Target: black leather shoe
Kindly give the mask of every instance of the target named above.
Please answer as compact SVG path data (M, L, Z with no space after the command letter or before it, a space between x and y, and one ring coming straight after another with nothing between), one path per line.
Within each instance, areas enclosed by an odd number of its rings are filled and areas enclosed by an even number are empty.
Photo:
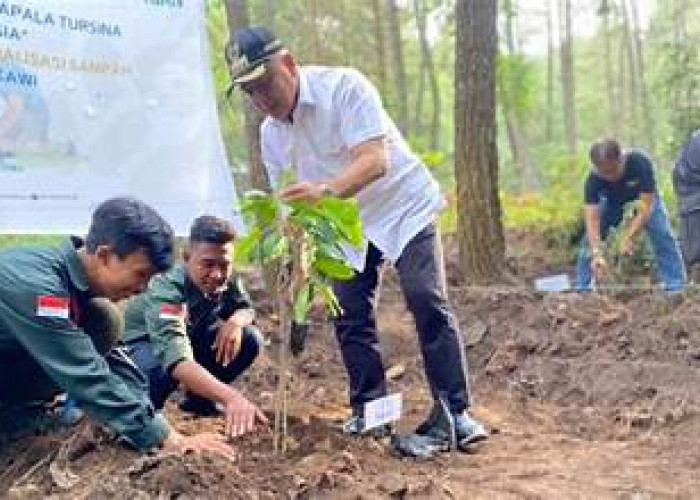
M446 414L441 403L436 402L431 411L427 419L417 427L415 433L419 435L424 435L450 442L453 429L455 434L456 446L463 447L487 439L488 434L483 425L468 415L466 411L456 414Z
M343 424L342 429L343 433L354 436L368 436L379 439L393 435L393 426L390 424L386 424L367 430L365 430L364 420L362 416L354 414Z
M201 417L211 417L220 415L221 412L217 409L216 404L212 401L202 398L186 397L179 405L180 410Z

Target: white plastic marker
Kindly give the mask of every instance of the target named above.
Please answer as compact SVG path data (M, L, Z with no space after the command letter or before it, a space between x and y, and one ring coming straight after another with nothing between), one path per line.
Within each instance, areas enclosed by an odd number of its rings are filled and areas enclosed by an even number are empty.
M571 290L571 284L568 275L564 274L558 274L539 278L534 281L534 284L536 291L543 292L562 292Z
M402 412L402 393L397 393L367 402L364 406L364 431L389 423L400 420Z

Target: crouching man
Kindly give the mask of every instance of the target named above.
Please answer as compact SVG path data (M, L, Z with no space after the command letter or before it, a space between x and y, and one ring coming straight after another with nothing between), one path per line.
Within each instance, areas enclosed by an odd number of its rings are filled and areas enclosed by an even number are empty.
M116 344L121 334L121 317L111 301L117 301L142 292L153 274L170 269L173 252L172 229L152 208L133 198L115 198L102 203L94 212L86 239L73 238L57 248L17 248L0 253L0 364L3 368L0 385L0 434L6 435L7 425L24 423L10 417L27 408L45 409L58 393L65 392L91 416L108 426L137 448L144 451L159 447L176 452L206 450L230 456L234 450L214 435L184 436L175 431L149 401L143 375Z
M581 245L577 266L577 286L580 291L591 290L593 278L599 281L610 272L602 248L603 242L612 228L617 227L624 232L620 251L622 255L632 255L642 233L646 232L652 245L656 260L659 281L664 284L665 290L678 291L685 287L686 273L679 246L672 231L665 205L658 192L654 174L654 165L650 157L638 150L624 150L616 139L606 139L594 143L590 150L591 169L584 187L586 233ZM625 206L637 200L641 203L639 213L623 228L622 224Z
M236 436L253 430L256 423L268 423L261 411L230 385L233 381L253 363L262 348L262 336L253 324L254 313L247 295L233 272L233 252L234 230L227 221L211 216L201 216L192 225L183 264L152 280L146 292L127 302L125 314L125 339L130 356L148 377L150 398L156 408L161 409L169 396L181 383L186 390L186 397L180 405L182 410L202 416L218 415L217 402L223 410L227 435Z

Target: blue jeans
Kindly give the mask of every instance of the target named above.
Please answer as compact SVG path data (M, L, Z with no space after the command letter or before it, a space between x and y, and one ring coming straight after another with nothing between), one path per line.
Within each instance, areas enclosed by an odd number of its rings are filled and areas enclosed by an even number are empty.
M666 290L673 291L681 290L685 287L686 279L686 272L678 243L672 231L664 201L657 197L651 215L644 228L649 238L656 258L658 279L664 285ZM592 289L592 257L588 237L584 234L579 251L577 266L577 290L588 291ZM603 200L599 204L600 233L603 240L606 236L609 230L622 222L623 206L612 205Z
M226 384L231 383L252 364L262 350L264 340L256 327L244 327L240 350L237 356L228 366L224 366L215 360L216 351L210 347L214 342L219 323L206 331L198 332L202 335L190 336L195 360L215 377ZM177 387L178 382L169 371L164 369L155 355L151 344L145 337L131 342L127 343L127 351L134 362L147 377L149 394L152 403L156 409L162 409L166 400ZM205 399L196 395L188 393L188 397L196 399Z

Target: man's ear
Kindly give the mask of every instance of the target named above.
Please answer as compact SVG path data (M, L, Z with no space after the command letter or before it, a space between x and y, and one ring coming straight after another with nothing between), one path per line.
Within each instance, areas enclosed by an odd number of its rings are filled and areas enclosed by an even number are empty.
M298 68L295 57L291 52L286 52L281 55L281 61L284 66L291 75L296 76L298 73Z
M116 255L113 248L109 245L98 245L95 250L94 254L96 258L101 265L106 266L112 256Z

